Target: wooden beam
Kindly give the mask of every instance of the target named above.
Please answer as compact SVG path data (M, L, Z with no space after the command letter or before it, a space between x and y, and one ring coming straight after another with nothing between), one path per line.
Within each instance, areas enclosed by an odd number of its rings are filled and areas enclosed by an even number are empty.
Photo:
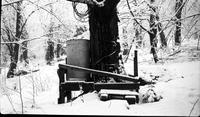
M80 71L83 71L87 73L90 73L98 75L111 77L116 78L123 80L134 82L138 82L138 79L136 79L133 77L128 76L114 73L103 71L91 69L78 66L71 65L67 64L59 64L59 68L64 69L68 69Z
M79 82L73 81L75 82L66 82L61 84L61 87L66 90L69 91L77 91L81 90L86 91L93 91L94 89L94 82ZM83 89L80 89L81 88Z
M133 90L133 89L138 91L139 87L139 84L137 83L95 83L94 86L96 88L94 89L98 91L102 89L112 89L127 90Z
M75 82L77 81L69 82L71 81L67 82L61 84L62 88L68 91L75 91L82 90L79 88L82 88L83 91L91 91L95 90L100 91L102 89L112 89L127 90L132 90L134 89L138 91L139 88L139 84L137 83L101 83L85 82Z

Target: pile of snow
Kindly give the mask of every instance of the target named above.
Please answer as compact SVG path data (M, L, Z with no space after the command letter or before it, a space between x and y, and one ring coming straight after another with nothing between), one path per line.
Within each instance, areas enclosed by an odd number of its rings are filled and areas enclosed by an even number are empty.
M146 93L150 89L154 90L158 95L162 96L162 99L156 102L148 103L142 103L141 98L139 104L129 105L126 100L119 100L115 99L106 101L101 101L98 96L98 92L91 92L79 97L72 102L61 104L57 104L57 100L59 95L59 79L57 75L58 63L64 63L64 60L51 66L38 66L39 71L34 73L22 76L8 79L6 81L6 88L1 86L0 101L0 109L1 113L6 114L10 113L14 114L17 113L21 113L21 102L19 92L19 77L22 85L22 92L24 108L24 114L47 114L76 115L152 115L169 116L173 115L182 116L199 116L200 102L199 103L200 93L200 70L200 63L199 58L191 60L186 58L191 57L190 50L194 46L187 48L186 47L181 49L185 51L183 51L174 56L176 60L166 60L165 63L160 63L154 64L151 62L144 62L139 63L139 77L154 81L157 84L141 86L139 91L141 95ZM125 65L126 72L133 74L133 61L129 61ZM199 55L199 51L192 51L194 55ZM73 96L78 96L78 92L72 92ZM184 59L178 57L184 56Z

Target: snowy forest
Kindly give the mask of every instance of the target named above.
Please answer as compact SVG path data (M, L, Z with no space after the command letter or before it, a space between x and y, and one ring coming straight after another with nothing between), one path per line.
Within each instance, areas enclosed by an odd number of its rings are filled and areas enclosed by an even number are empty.
M1 0L1 28L0 51L0 114L22 114L67 115L124 115L139 116L144 115L157 116L200 116L200 20L200 0ZM64 82L74 83L74 85L69 85L76 90L76 83L79 90L70 91L70 97L63 87L67 87ZM102 93L106 87L115 87L121 90L114 90L114 95L120 95L120 99L111 98L111 90L106 90ZM101 85L101 91L97 90L84 91L82 86L91 88L90 85L94 88ZM74 79L69 76L80 76L85 78ZM136 83L139 89L125 89L128 87L135 87ZM75 68L83 71L81 72L75 72ZM134 97L134 103L129 102ZM84 62L84 66L77 67ZM68 66L70 63L77 66ZM110 98L104 101L105 96Z

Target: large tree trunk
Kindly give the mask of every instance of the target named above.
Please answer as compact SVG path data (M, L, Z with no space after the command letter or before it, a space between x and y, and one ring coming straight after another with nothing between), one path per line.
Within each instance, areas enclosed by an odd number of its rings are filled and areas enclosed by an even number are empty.
M175 45L180 45L181 43L181 23L180 18L181 20L181 15L183 7L183 0L176 0L175 11L176 15L174 16L176 17L178 21L176 21L176 25L175 36Z
M11 61L8 73L7 72L7 77L10 78L12 78L14 75L14 70L16 69L18 61L19 48L19 44L14 44L14 48L12 53L14 54L11 54ZM17 4L17 11L16 26L16 35L15 35L18 39L15 40L18 41L19 41L21 35L21 31L20 33L22 26L22 19L21 10L22 12L21 5L23 3L19 2Z
M157 38L156 37L157 31L156 22L155 24L156 16L155 17L156 8L153 6L154 0L151 0L151 6L150 21L150 31L149 36L150 38L151 52L153 55L153 56L155 63L158 61L158 58L156 50L157 46Z
M117 70L119 65L119 58L120 46L118 42L117 43L118 35L118 25L119 19L118 19L116 6L120 0L106 0L105 4L103 7L91 6L89 4L90 13L89 11L89 16L90 36L90 55L91 61L90 66L91 68L101 70L108 71L112 72ZM97 76L93 76L94 79L94 77L98 79Z

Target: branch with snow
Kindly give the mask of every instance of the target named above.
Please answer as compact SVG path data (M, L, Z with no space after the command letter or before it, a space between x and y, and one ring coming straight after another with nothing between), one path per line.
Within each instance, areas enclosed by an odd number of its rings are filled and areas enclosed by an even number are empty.
M90 5L96 5L100 7L102 7L106 4L104 4L106 0L103 0L99 2L96 0L66 0L68 1L75 2L82 3Z

